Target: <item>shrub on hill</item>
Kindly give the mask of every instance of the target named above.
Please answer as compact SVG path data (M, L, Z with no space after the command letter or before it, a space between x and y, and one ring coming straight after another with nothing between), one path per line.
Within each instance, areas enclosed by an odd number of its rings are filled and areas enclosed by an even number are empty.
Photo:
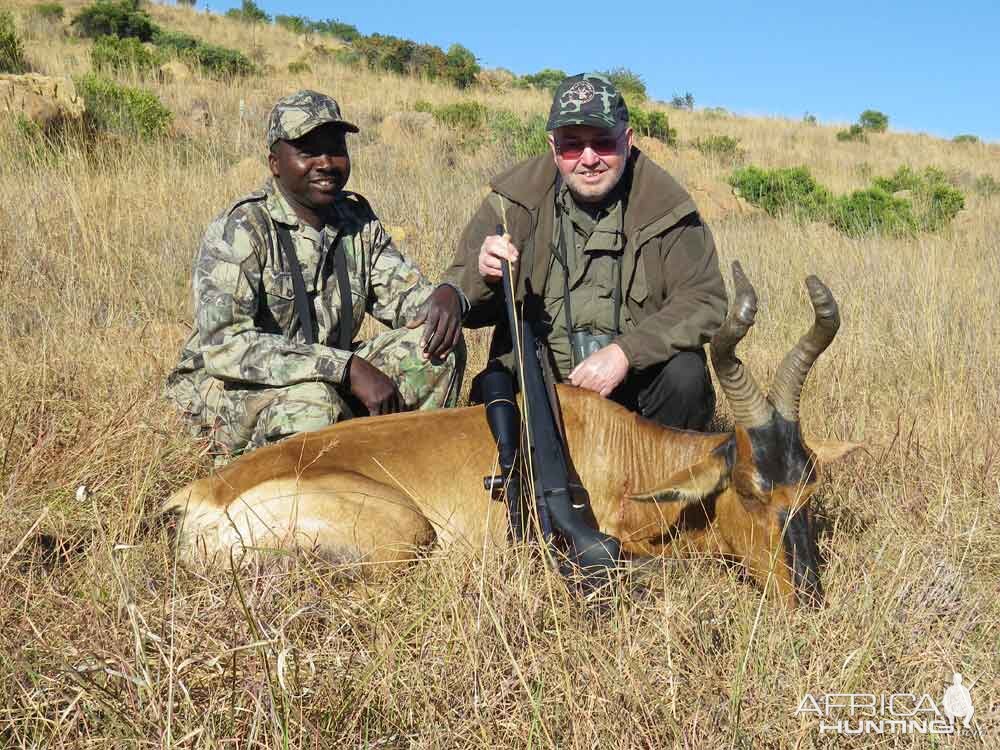
M980 141L979 137L973 134L961 134L956 136L951 140L955 143L959 143L978 144Z
M898 236L913 233L919 230L934 231L948 224L964 206L964 195L948 183L942 170L927 168L918 173L905 166L890 177L874 179L870 188L834 198L830 191L818 184L804 167L768 170L750 166L734 172L729 181L739 195L774 215L790 214L799 218L828 221L839 230L853 237L876 233Z
M722 161L728 161L734 163L740 162L744 159L746 154L739 146L739 139L728 135L712 135L696 139L691 143L696 150L709 157Z
M95 130L112 132L120 135L150 139L166 135L172 120L172 114L151 91L120 85L95 73L89 73L74 79L77 92L85 99L87 123Z
M312 32L329 35L347 42L352 42L362 36L354 25L349 24L333 19L329 19L324 21L309 21L308 30Z
M885 113L870 109L863 112L859 116L858 123L864 130L879 133L885 132L888 128L889 118Z
M133 71L141 73L148 71L158 66L162 61L162 56L149 50L142 42L134 38L121 38L110 36L97 37L91 51L91 61L94 68L99 71L107 71L126 72Z
M287 69L289 74L296 75L311 73L311 67L307 62L301 61L294 61L289 63Z
M627 103L634 104L642 103L648 98L646 84L639 74L627 68L619 67L604 72L610 81L614 84L625 99Z
M178 57L198 67L207 75L219 78L237 77L251 75L257 72L256 66L242 52L206 43L195 37L184 33L157 29L153 40L154 44L162 50L173 53Z
M447 126L463 131L470 131L478 129L486 123L487 109L482 103L473 101L471 102L457 102L439 107L432 108L431 112L436 120Z
M290 15L275 15L274 20L275 25L286 29L294 33L305 33L309 28L309 19L302 16Z
M858 124L854 124L845 130L838 131L836 135L837 140L846 142L849 141L867 143L868 140L864 128Z
M668 116L660 110L647 110L636 107L629 107L629 113L630 125L637 134L658 139L671 146L677 145L677 130L670 127Z
M480 68L472 52L458 44L452 45L446 53L435 45L418 44L410 40L387 35L373 34L366 37L360 37L352 42L350 51L338 53L337 60L345 64L355 64L361 60L371 69L395 73L421 76L430 80L443 79L462 89L473 85Z
M831 222L837 229L852 237L859 237L871 234L882 234L897 236L914 233L918 227L918 223L913 214L911 204L905 200L894 196L880 188L874 187L869 189L857 191L836 199L832 208Z
M978 177L975 182L974 187L977 193L984 197L990 198L996 195L1000 194L1000 180L998 180L991 175L986 174Z
M789 213L801 218L823 220L829 218L833 197L829 191L817 183L805 167L766 170L752 165L735 171L728 181L739 194L751 203L759 206L773 216Z
M97 0L93 4L82 9L74 18L72 23L83 36L93 38L104 36L133 37L143 41L150 41L153 37L156 27L149 15L139 7L139 0Z
M669 105L677 109L683 109L689 111L693 111L695 102L694 95L690 92L686 92L682 95L678 94L674 94Z
M23 45L17 33L12 13L3 10L0 14L0 73L20 74L28 71L29 67L24 55Z
M511 111L491 109L478 102L457 102L437 107L426 101L419 100L413 104L414 111L430 113L440 123L459 132L465 145L476 145L488 138L510 153L518 161L545 153L549 149L548 134L545 128L548 119L542 115L534 115L524 120Z
M60 3L54 2L46 2L35 5L32 9L33 14L42 19L54 22L59 21L64 17L65 11L64 7Z
M442 73L444 78L460 89L467 88L475 83L477 75L481 70L473 53L460 44L453 44L449 49L445 57L444 66Z
M549 152L548 134L545 128L548 119L542 115L533 115L524 121L514 113L504 110L495 110L488 113L487 122L491 136L496 143L507 150L518 161Z
M225 15L228 17L248 23L269 23L272 18L252 0L242 0L241 7L228 10Z
M903 165L890 177L876 178L873 182L874 187L890 193L909 191L911 195L919 228L930 231L938 229L949 223L964 206L964 195L951 184L942 170L930 166L919 172Z
M522 87L532 87L552 92L556 89L560 82L568 76L564 71L557 69L550 69L546 68L536 73L519 77L516 81L515 85Z

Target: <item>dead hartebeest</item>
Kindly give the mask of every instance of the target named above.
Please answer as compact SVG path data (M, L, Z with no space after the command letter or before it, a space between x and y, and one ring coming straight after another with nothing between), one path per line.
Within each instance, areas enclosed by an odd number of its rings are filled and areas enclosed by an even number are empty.
M718 381L731 406L736 427L732 433L706 434L663 428L594 393L560 385L558 390L572 466L587 492L600 530L621 539L624 551L633 557L693 554L721 555L741 560L755 579L791 604L821 599L814 525L809 516L809 499L817 484L817 467L835 461L858 446L849 442L803 441L798 424L801 388L813 363L832 341L839 326L839 310L831 292L813 275L806 281L816 321L779 365L769 396L765 397L733 350L754 323L757 296L738 265L734 264L735 299L726 321L711 342L711 358ZM351 420L259 449L173 494L165 508L179 513L179 542L184 558L229 551L233 547L306 547L332 560L398 564L412 559L414 549L435 542L506 543L508 524L500 504L491 507L482 481L495 467L496 448L481 406Z

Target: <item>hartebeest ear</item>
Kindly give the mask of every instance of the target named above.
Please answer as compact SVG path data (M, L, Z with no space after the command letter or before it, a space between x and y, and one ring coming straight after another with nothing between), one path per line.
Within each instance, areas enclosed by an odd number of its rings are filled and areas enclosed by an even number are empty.
M662 485L652 490L627 494L626 498L640 502L677 502L685 504L699 502L710 496L719 492L729 484L731 469L724 455L713 453L701 461L676 472Z
M857 450L864 448L864 444L844 441L830 440L809 440L807 444L815 455L820 466L830 465L844 458Z

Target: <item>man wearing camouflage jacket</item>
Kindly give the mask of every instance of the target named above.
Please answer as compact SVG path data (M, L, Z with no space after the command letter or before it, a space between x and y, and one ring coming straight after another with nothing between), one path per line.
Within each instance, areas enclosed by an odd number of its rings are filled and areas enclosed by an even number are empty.
M345 134L359 132L356 126L342 119L337 101L314 91L300 91L279 101L270 113L267 136L271 177L260 189L235 202L209 225L195 259L193 277L195 326L168 381L166 394L210 443L219 461L299 432L314 430L353 416L455 406L463 374L465 351L461 335L462 295L450 284L433 287L397 248L363 197L343 190L351 172ZM353 341L367 312L392 329L358 345ZM298 263L305 295L296 300L297 274L291 263Z
M612 399L664 425L704 430L714 413L715 400L703 347L724 319L728 303L712 236L685 189L634 146L625 100L606 76L589 72L567 78L557 87L547 126L551 152L522 162L493 180L490 193L465 228L452 265L445 277L461 287L471 306L464 324L474 327L496 324L489 356L505 363L511 344L500 285L502 258L514 262L515 294L549 328L547 337L556 377ZM505 237L495 234L499 223L506 227Z

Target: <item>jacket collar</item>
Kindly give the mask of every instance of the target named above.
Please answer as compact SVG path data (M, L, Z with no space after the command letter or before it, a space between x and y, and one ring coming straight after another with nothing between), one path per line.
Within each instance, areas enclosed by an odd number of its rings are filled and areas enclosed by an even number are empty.
M625 219L626 234L637 239L639 235L650 236L647 229L663 226L664 220L669 221L668 227L695 210L689 194L674 178L643 154L636 146L629 156L632 181ZM551 155L547 153L521 163L496 177L491 184L492 189L506 198L533 211L553 202L557 171Z

